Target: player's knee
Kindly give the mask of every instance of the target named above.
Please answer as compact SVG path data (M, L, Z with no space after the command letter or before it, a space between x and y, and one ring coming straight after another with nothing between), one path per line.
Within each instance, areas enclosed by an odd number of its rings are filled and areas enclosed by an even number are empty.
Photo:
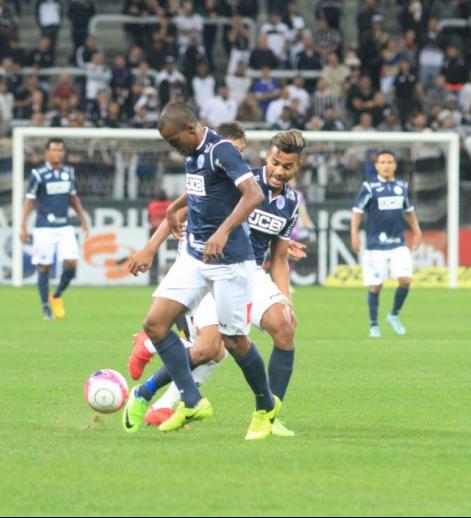
M399 286L402 288L409 288L412 282L412 278L400 278L399 281Z
M382 289L382 285L372 285L374 286L369 286L369 291L372 293L380 293L381 289Z
M196 347L192 350L191 355L192 361L195 365L199 365L204 364L210 361L215 361L219 357L222 344L220 337L216 340L211 340L205 343L203 347Z
M163 339L169 332L168 327L150 318L146 318L143 324L143 328L145 332L150 339L153 343L157 342Z
M50 269L49 265L38 265L37 267L37 271L41 273L49 273L49 269Z
M73 276L75 277L76 270L77 266L77 262L75 261L64 261L64 268L72 272L73 272Z
M274 328L271 334L274 341L274 345L278 348L284 350L294 350L294 341L295 329L293 325L289 322L284 321L278 325Z

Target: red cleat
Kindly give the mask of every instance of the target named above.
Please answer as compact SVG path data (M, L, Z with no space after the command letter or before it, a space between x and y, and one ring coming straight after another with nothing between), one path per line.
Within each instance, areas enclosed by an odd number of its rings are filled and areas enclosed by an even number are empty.
M148 337L145 332L140 332L135 334L133 343L134 345L132 353L128 360L128 366L130 375L135 381L140 379L147 364L149 363L153 356L151 352L146 348L144 344Z
M159 426L173 415L174 411L169 408L161 408L155 409L151 407L147 411L144 417L144 421L149 425L154 426Z

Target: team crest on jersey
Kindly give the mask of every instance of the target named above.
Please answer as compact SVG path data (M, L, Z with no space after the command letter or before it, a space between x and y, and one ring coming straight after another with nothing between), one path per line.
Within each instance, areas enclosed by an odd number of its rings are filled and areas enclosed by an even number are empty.
M280 210L281 210L285 207L286 203L286 201L284 197L279 197L276 203L277 208Z
M397 186L394 187L394 192L398 195L404 194L403 193L403 191L401 187Z
M199 175L187 174L186 179L186 189L187 193L191 195L202 196L206 196L204 177Z
M205 159L204 155L202 154L198 156L197 163L197 167L200 169L202 169L204 165Z
M64 172L62 173L61 174L61 179L65 181L69 180L70 177L68 173Z
M270 234L277 235L282 231L286 224L286 219L269 213L261 210L257 209L253 211L248 220L250 228L266 233Z

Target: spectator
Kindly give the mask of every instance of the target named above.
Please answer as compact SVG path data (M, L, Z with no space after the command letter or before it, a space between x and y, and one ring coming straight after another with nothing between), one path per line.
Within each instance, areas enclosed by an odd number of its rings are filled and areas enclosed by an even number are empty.
M78 47L75 53L75 62L78 67L85 69L87 64L91 62L92 56L95 52L99 51L97 43L96 37L92 35L88 35L85 40L84 44Z
M52 96L53 100L57 98L67 98L73 95L78 95L78 92L72 83L70 76L66 74L60 74L57 85L53 88Z
M280 93L280 87L278 81L271 78L271 70L265 65L261 70L261 77L255 80L252 86L251 91L255 94L260 106L264 117L265 117L268 107L272 101L278 97Z
M102 127L106 126L106 122L108 118L109 114L108 108L109 104L109 98L108 93L106 89L101 89L97 93L96 99L91 99L87 101L86 108L86 117L94 126L98 127Z
M340 30L340 20L343 13L343 0L319 0L318 4L315 10L315 17L318 19L325 18L330 28Z
M227 72L229 75L233 75L237 67L238 63L248 64L250 57L250 32L248 28L244 23L240 14L235 14L231 20L231 27L228 36L228 40L230 47L230 53Z
M460 92L459 95L459 100L461 108L463 112L468 113L470 109L471 105L471 69L469 72L468 79L463 88Z
M151 69L159 71L163 68L165 61L166 56L171 54L167 54L167 47L164 40L158 33L154 33L152 40L152 46L146 50L145 55L145 60L149 65Z
M338 54L335 52L330 52L327 56L327 62L322 71L322 77L326 84L328 90L334 95L338 97L342 97L344 90L344 84L350 73L349 67L339 62Z
M192 88L194 99L199 110L201 110L206 102L214 97L216 84L215 78L209 73L209 65L205 62L200 62L197 67L197 74L192 81Z
M205 103L201 111L201 117L207 120L209 125L212 127L216 127L223 123L236 120L237 110L237 104L234 100L229 98L229 92L226 84L219 87L217 96L210 99Z
M294 128L293 121L293 111L290 105L283 107L281 115L276 121L274 125L270 128L277 131L287 131Z
M4 125L10 123L13 117L13 111L15 102L14 97L12 93L8 91L8 85L4 80L0 80L0 125Z
M234 74L226 76L226 83L228 87L229 91L229 97L237 102L238 106L243 101L250 89L252 82L250 78L246 76L246 68L245 63L241 62L237 64Z
M361 45L363 41L363 38L367 37L369 32L371 28L373 16L381 14L377 8L377 4L376 0L363 0L363 4L360 10L357 15L357 28L359 36L359 44Z
M111 72L111 81L110 85L114 96L117 97L122 97L126 100L128 98L130 89L133 81L132 73L130 71L127 67L126 59L125 56L120 54L115 57L113 62L113 66Z
M443 122L447 118L451 117L453 121L453 127L461 124L463 116L462 112L460 111L458 102L457 95L450 92L446 97L443 109L439 115L439 120Z
M0 0L0 58L5 57L3 53L6 48L8 47L8 43L12 38L16 38L18 33L17 22L15 17L9 5L4 0Z
M305 34L303 37L303 50L297 54L294 60L294 67L299 70L321 71L323 66L322 56L316 52L314 47L314 43L311 35ZM305 84L306 89L311 95L315 89L316 81L312 79L308 79Z
M290 100L299 100L299 112L302 116L306 115L310 105L310 99L309 94L304 87L304 80L303 76L299 74L300 75L295 76L292 84L287 86L289 94Z
M384 95L373 88L372 81L369 76L363 75L360 80L358 87L353 87L349 94L349 98L347 98L347 104L350 108L353 119L353 123L357 125L361 113L366 112L373 116L373 125L378 125L382 119L382 111L384 107Z
M400 49L401 55L410 61L412 68L416 69L418 61L419 49L416 32L410 29L405 32L403 37L400 42Z
M124 29L129 41L134 45L144 48L150 44L150 35L151 27L147 24L142 24L128 23L124 25ZM151 15L148 3L144 0L126 0L123 10L123 14L143 19Z
M317 22L317 29L314 33L313 39L315 52L321 56L324 63L327 59L327 55L331 52L339 52L341 47L342 39L338 30L329 28L326 19L319 19Z
M404 127L410 114L415 112L420 109L422 104L425 100L425 95L422 84L418 82L416 74L412 72L410 62L406 59L401 59L399 66L399 72L394 81L395 99L399 112L401 123Z
M127 65L131 70L137 68L144 60L144 56L143 49L140 47L135 45L133 46L132 46L128 53L127 58Z
M426 30L428 18L428 12L421 0L411 0L409 3L404 5L400 16L400 20L403 32L410 30L414 31L417 34L424 34Z
M205 54L205 58L211 71L215 70L214 69L213 50L216 39L218 28L218 26L213 24L205 23L203 26L203 46ZM223 14L220 9L220 3L216 0L204 0L204 11L203 15L210 20L215 21Z
M3 57L7 57L11 59L13 63L22 67L27 66L28 62L28 57L26 52L24 48L16 37L12 37L8 42L7 48L3 47L1 52Z
M276 69L278 66L278 59L273 52L268 46L267 34L263 33L259 35L257 47L251 52L249 60L249 66L254 69L259 70L265 67L272 69Z
M30 66L40 68L48 68L54 66L54 55L51 46L51 41L50 37L45 36L41 36L38 43L38 47L32 51L29 58L29 62Z
M155 86L155 79L153 75L150 71L149 66L144 60L139 65L134 71L132 79L132 83L140 85L143 88L150 86Z
M33 74L26 77L24 86L15 90L15 102L14 117L17 119L30 119L33 112L38 111L45 112L47 104L47 96L45 91L40 88L39 83L38 75ZM42 106L38 107L38 95L36 95L34 101L35 105L35 109L33 109L33 97L35 92L41 91L42 95L40 101Z
M108 106L108 111L107 116L105 122L105 127L115 128L119 128L123 126L122 114L120 105L116 102L110 102Z
M425 100L425 110L429 113L433 105L439 104L439 105L443 104L448 93L446 86L446 81L444 75L438 75L435 79L433 86L429 87L426 93Z
M304 31L306 25L303 17L298 14L297 4L295 0L290 0L287 5L287 10L282 18L282 22L288 27L287 41L291 44L297 41Z
M287 56L286 52L288 43L289 29L281 20L279 12L274 10L269 13L268 21L261 26L260 33L267 35L267 47L271 50L278 60L278 61L282 63L286 61Z
M429 22L429 27L428 36L425 41L424 45L421 49L418 56L419 76L419 80L426 88L433 84L435 78L440 72L444 59L444 54L438 43L437 38L429 36L433 34L435 29L430 27L438 23L437 19L431 19Z
M74 49L74 56L79 47L85 44L85 41L88 34L88 25L90 20L96 13L95 0L71 0L69 4L67 14L71 22L72 28L72 38Z
M341 114L341 106L340 99L334 95L327 89L327 85L324 79L320 78L317 83L316 90L313 97L313 113L321 119L323 120L326 109L330 108L334 110L337 116Z
M167 56L165 62L164 69L157 75L157 81L159 92L160 107L163 108L175 94L185 92L185 78L176 68L175 58L172 56Z
M241 122L254 123L259 123L263 121L263 114L257 99L254 93L249 92L243 101L240 103L237 114L237 120Z
M356 132L375 131L375 128L373 124L373 118L370 113L365 112L360 114L359 119L359 124L358 124L352 128L352 132Z
M327 107L324 112L324 117L320 122L319 129L322 131L345 131L345 124L342 120L339 113L332 107Z
M0 70L0 76L7 84L8 90L12 92L16 92L20 86L22 82L21 76L19 74L18 66L11 60L12 59L7 57L2 59Z
M184 53L182 61L182 66L181 68L187 82L188 90L192 91L191 90L193 78L196 76L198 64L206 60L206 55L204 47L200 44L198 42L197 38L193 36L190 40L190 42L187 48Z
M384 119L382 123L378 126L378 130L384 132L397 132L404 131L399 121L397 113L392 108L388 107L383 110L383 117Z
M446 50L446 57L443 65L441 71L445 78L447 90L457 92L461 90L466 82L468 77L468 68L464 60L460 55L459 49L455 45L450 45Z
M398 42L394 38L390 38L387 43L386 46L382 52L380 88L381 92L386 96L390 94L394 84L395 79L399 72L399 66L401 59L401 54L399 50Z
M63 7L60 0L37 0L35 11L37 23L42 35L50 38L51 44L51 50L53 54L55 51L56 43L62 20L62 14Z
M154 87L150 86L146 86L143 90L141 96L136 103L134 107L134 112L138 113L141 108L144 107L146 111L146 115L147 121L156 122L158 118L158 105L159 107L157 91Z
M87 101L95 99L99 91L104 89L108 90L111 77L111 72L109 68L105 63L103 54L100 52L95 52L92 56L92 60L86 67L87 72L89 72L86 82L86 93L85 97Z
M192 37L196 38L198 44L202 42L203 24L203 20L201 16L193 12L193 6L192 2L186 1L183 4L180 15L176 16L174 20L177 27L178 33L177 40L180 54L184 54L184 53L189 45Z
M266 112L265 119L270 127L274 127L279 119L281 119L284 107L290 107L291 105L290 93L288 87L284 86L281 90L279 98L272 101L269 106Z
M386 45L390 37L387 33L383 31L383 21L384 19L382 15L373 16L370 29L363 39L360 45L358 54L363 66L363 71L371 77L373 85L376 89L379 89L379 80L381 64L382 52Z

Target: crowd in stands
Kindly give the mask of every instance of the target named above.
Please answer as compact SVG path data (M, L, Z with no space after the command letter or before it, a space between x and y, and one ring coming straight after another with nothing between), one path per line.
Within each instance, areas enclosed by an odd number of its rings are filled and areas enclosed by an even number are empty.
M356 21L358 42L344 41L343 1L317 0L309 16L301 15L295 1L264 0L267 17L261 19L258 2L251 0L124 0L121 12L134 17L158 16L158 23L142 25L125 23L124 30L128 43L128 52L114 55L99 47L96 37L87 33L89 21L98 10L94 0L35 0L35 11L40 34L36 49L24 49L17 26L23 1L0 0L0 122L23 120L34 126L79 126L153 128L163 105L172 100L192 103L202 120L213 126L236 119L252 128L285 129L380 131L458 131L463 138L463 151L471 158L471 30L457 31L440 30L439 20L451 18L467 20L471 15L471 0L359 0ZM56 65L58 34L65 16L71 20L71 38L74 50L69 63L86 71L88 75L73 79L65 73L56 78L41 73L41 69ZM395 3L399 14L393 35L385 30L385 5ZM221 32L225 58L225 72L216 61L216 45ZM278 70L294 70L293 78L284 80L276 78ZM258 20L256 39L246 18ZM216 23L221 17L229 19L229 24L220 26ZM258 70L258 78L249 76L248 69ZM32 73L23 75L20 70L32 66ZM305 71L316 72L316 77L305 77Z

